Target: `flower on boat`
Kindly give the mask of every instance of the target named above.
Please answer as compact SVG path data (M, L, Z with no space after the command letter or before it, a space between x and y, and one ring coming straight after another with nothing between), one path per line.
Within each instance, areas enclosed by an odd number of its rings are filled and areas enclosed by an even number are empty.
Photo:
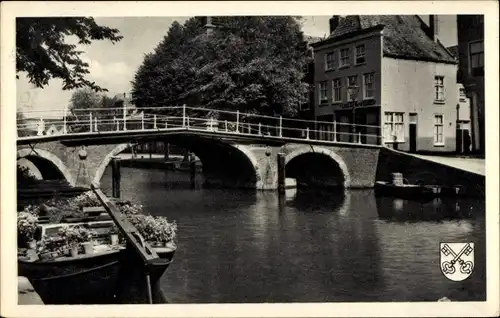
M175 221L171 222L168 222L167 218L162 216L155 216L139 214L140 215L133 215L128 217L131 222L136 228L146 241L150 242L161 243L175 243L177 230L177 225Z
M38 254L51 253L56 253L60 255L64 254L64 249L67 248L67 243L66 239L60 236L56 235L57 236L47 236L43 237L40 241L37 242L37 249L36 249Z
M128 200L121 200L116 202L116 205L120 212L126 215L131 215L142 214L143 210L143 206L139 204L137 204Z
M36 214L29 212L23 211L18 213L17 218L17 227L18 235L28 240L32 240L37 229L38 223L38 217Z
M71 247L78 246L82 243L91 241L95 235L95 233L81 226L74 226L64 225L58 230L58 235L65 240L66 244Z
M80 208L87 207L94 207L101 206L101 203L94 192L92 191L87 191L71 199L70 198L70 203L74 204Z

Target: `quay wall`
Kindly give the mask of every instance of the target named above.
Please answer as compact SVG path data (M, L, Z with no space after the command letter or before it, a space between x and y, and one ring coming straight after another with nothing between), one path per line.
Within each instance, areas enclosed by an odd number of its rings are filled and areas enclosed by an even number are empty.
M461 185L464 194L476 197L485 197L485 176L446 165L416 157L411 155L385 148L380 149L376 178L377 181L391 181L391 173L397 172L402 173L404 178L411 184L422 182L425 184L449 186Z

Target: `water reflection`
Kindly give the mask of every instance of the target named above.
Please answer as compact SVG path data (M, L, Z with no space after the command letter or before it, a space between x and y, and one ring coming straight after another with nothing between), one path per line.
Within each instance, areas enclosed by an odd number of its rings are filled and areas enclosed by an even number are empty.
M122 169L122 192L124 197L141 201L146 211L154 215L165 215L179 223L179 248L174 262L162 279L162 285L169 300L174 303L243 302L402 301L436 300L444 296L459 300L481 300L484 296L484 201L458 200L441 200L418 202L386 198L375 198L373 191L344 191L290 190L283 196L268 192L190 188L189 174L169 171L168 175L149 170ZM469 279L461 283L451 282L442 275L439 268L439 242L444 241L470 241L476 243L476 270ZM108 172L101 185L109 191L111 183Z

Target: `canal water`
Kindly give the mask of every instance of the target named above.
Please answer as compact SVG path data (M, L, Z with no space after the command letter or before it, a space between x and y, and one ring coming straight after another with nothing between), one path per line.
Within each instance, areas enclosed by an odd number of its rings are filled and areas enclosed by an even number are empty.
M178 222L178 248L174 261L162 278L161 284L168 301L172 303L221 303L391 301L435 301L445 296L453 300L485 300L485 200L434 200L427 202L415 202L396 199L376 198L372 190L347 191L342 193L289 190L285 197L273 192L260 192L229 189L203 189L199 179L195 188L191 188L188 174L179 172L122 168L122 198L140 201L148 214L166 216L169 220ZM461 283L448 280L440 271L439 242L475 242L475 267L471 276ZM100 185L111 196L111 170L107 169Z

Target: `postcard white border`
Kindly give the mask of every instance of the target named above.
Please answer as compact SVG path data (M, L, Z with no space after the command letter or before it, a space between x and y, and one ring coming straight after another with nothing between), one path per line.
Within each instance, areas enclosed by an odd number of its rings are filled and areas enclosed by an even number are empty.
M264 316L295 317L358 316L383 317L441 316L454 317L498 316L499 300L499 194L498 177L499 133L498 56L499 18L497 1L309 1L254 2L250 1L218 2L214 1L200 2L119 2L71 2L2 2L1 7L1 130L1 171L1 220L1 250L1 315L8 317L158 317L166 316L185 317L256 317ZM486 199L487 263L487 302L433 302L359 303L254 304L159 305L80 306L76 310L75 306L17 306L17 295L15 247L15 202L16 198L15 173L15 117L16 94L15 69L15 16L22 16L162 16L227 15L325 15L338 14L485 14L486 116L486 159Z

